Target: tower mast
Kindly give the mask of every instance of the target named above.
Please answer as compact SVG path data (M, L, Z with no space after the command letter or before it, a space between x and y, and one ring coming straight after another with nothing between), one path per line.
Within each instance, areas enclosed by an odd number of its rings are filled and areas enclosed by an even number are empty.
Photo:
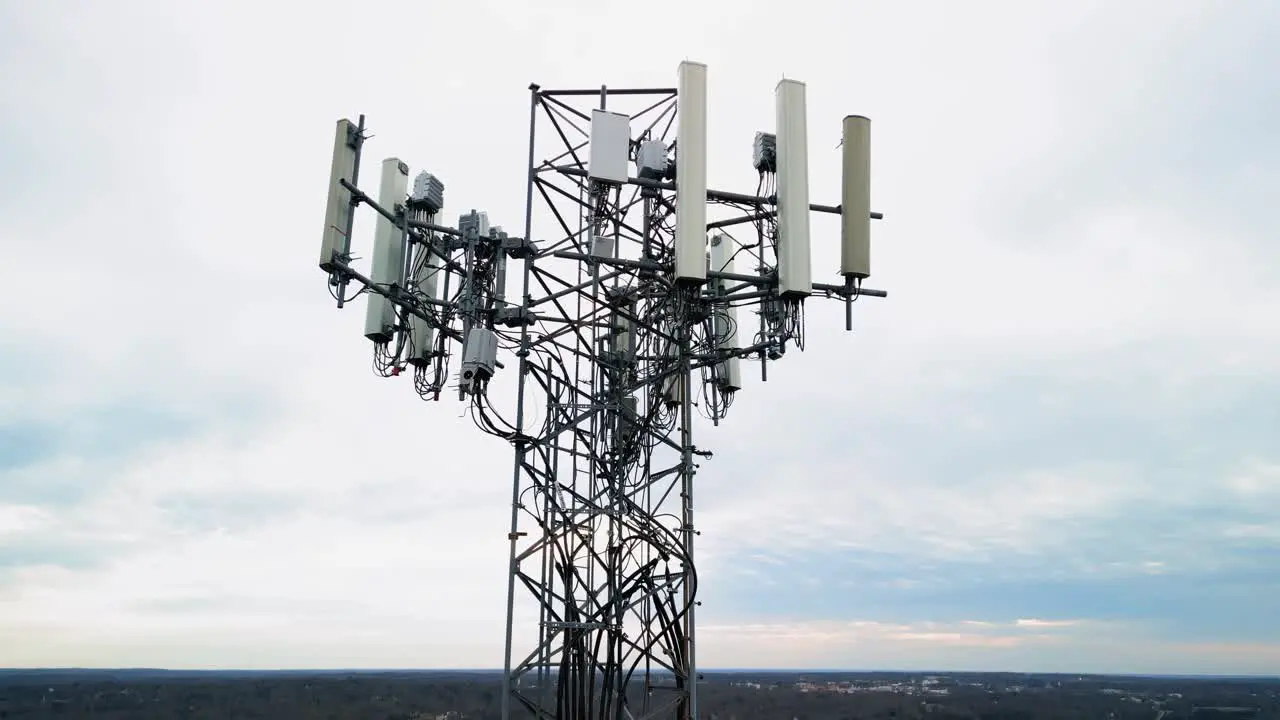
M410 372L418 395L432 402L455 390L481 429L510 443L514 450L502 717L570 720L697 719L695 485L698 463L712 454L694 443L695 410L717 424L742 388L741 363L766 364L804 346L804 302L817 295L851 304L861 296L884 297L884 292L861 287L869 267L869 174L867 122L859 116L846 117L842 206L809 204L804 84L785 79L777 88L777 133L757 133L752 163L760 181L754 195L707 188L707 67L686 61L679 67L677 88L550 90L530 85L529 154L523 235L512 237L475 209L460 215L455 227L444 223L444 184L435 174L420 173L408 189L408 165L394 157L384 161L377 200L355 186L364 140L364 120L338 122L320 264L340 307L359 294L368 295L365 334L375 345L375 370L388 377ZM811 283L808 216L813 212L842 214L842 285ZM351 267L351 216L360 204L378 213L370 275ZM738 324L751 310L759 317L754 326Z

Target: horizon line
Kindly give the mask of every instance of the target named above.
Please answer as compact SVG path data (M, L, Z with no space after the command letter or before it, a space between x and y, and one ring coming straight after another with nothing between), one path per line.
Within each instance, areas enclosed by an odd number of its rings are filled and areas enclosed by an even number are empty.
M1013 675L1115 678L1280 680L1280 675L1220 673L1091 672L1065 671L933 669L857 668L821 668L724 667L700 669L700 673L742 674L749 673L792 674L814 673L827 674L849 673L868 674L950 675ZM328 674L336 673L359 674L404 673L480 673L503 674L504 668L426 667L344 668L340 667L222 668L192 668L136 666L35 666L29 667L0 667L0 673L137 672L209 674L303 674L307 673Z

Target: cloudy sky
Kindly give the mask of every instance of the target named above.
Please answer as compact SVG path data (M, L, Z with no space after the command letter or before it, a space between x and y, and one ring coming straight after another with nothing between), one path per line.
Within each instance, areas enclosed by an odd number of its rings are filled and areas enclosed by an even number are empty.
M485 208L498 223L520 224L528 86L671 86L682 58L710 65L712 183L749 191L751 134L772 127L772 87L783 74L808 82L814 201L838 202L838 119L852 112L873 117L875 234L873 283L891 298L862 305L851 335L835 310L810 311L810 347L747 385L729 421L699 439L718 453L699 473L702 666L812 667L1277 674L1280 666L1280 223L1273 209L1280 182L1280 6L1267 2L793 2L507 3L205 3L0 0L0 235L4 250L0 334L0 666L331 667L493 667L501 664L510 471L508 447L476 431L454 403L423 404L405 379L374 378L360 308L336 312L315 264L334 120L366 112L372 129L365 177L389 154L444 177L450 208ZM834 234L814 252L817 277L835 269Z

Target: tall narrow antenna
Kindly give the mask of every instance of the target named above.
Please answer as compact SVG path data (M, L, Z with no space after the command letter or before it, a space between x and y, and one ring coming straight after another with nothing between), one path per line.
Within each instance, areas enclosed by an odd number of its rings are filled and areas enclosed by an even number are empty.
M421 173L407 192L408 167L396 159L385 161L377 201L356 186L364 124L338 123L320 263L342 307L348 284L369 297L366 337L374 343L375 369L387 377L411 370L417 394L433 402L452 384L480 429L512 444L514 451L502 718L608 720L699 717L695 611L699 585L695 561L694 479L699 462L712 454L694 443L695 410L718 422L743 387L741 360L776 361L790 344L802 348L804 298L885 297L885 292L862 288L861 237L851 213L879 217L862 208L843 207L842 270L851 279L841 286L811 282L808 213L842 213L842 208L809 204L804 84L790 80L778 85L777 134L758 132L750 161L760 181L754 194L708 189L706 66L686 61L678 67L678 88L548 90L532 85L526 204L523 236L510 236L478 209L460 213L452 226L443 218L444 185L434 171ZM377 215L372 272L366 277L351 266L350 217L356 205L368 205ZM847 157L845 202L862 202L862 190L851 191ZM754 314L759 328L739 323Z
M806 97L805 83L794 80L781 80L775 90L776 105L777 219L777 262L779 293L788 298L806 298L812 291Z

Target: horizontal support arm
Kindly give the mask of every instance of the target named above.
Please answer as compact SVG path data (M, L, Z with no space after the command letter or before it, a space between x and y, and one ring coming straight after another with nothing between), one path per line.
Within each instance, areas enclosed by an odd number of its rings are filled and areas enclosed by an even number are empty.
M762 205L775 204L775 198L751 195L720 190L708 189L707 194L708 200L742 203L752 205ZM634 186L673 191L677 188L674 182L657 181L644 178L628 178L627 183ZM725 226L774 216L777 212L765 212L732 221L720 221L724 224L709 223L708 228ZM581 168L566 166L553 166L549 168L562 174L577 177L589 177L588 171ZM841 206L810 204L810 211L838 214L842 212ZM874 211L869 216L877 220L883 219L883 213Z
M568 251L557 251L550 254L555 258L585 262L596 262L602 265L639 270L664 271L672 270L670 266L650 261L600 257ZM814 291L844 297L863 296L883 298L887 297L887 292L882 290L830 284L814 283L812 287ZM717 271L707 271L707 278L735 281L755 286L772 288L777 286L777 280L771 276L750 275Z

